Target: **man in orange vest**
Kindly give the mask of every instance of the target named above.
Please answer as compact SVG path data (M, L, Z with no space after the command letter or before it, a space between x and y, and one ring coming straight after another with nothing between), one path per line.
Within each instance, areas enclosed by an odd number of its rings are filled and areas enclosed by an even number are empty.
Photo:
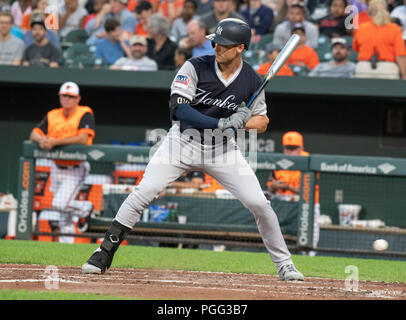
M300 190L301 171L281 170L274 170L269 178L267 185L268 185L268 190L271 195L279 194L277 195L287 196L290 198L294 198L294 195L298 195ZM284 154L289 155L305 156L309 156L308 152L304 151L303 138L301 134L295 131L291 131L284 134L282 140L283 144L283 148Z
M267 183L268 191L271 195L275 195L285 200L292 200L297 201L299 200L299 196L301 180L301 171L295 170L274 170L271 174ZM304 150L303 136L298 132L294 131L284 133L282 140L284 154L288 155L303 156L309 156L309 153ZM318 220L320 215L319 196L319 187L317 183L315 186L315 201L314 214L313 237L313 247L316 248L319 240L319 227ZM310 251L308 254L312 256L316 255L315 251Z
M49 111L43 119L32 131L29 139L39 144L40 148L47 150L51 150L55 147L64 145L77 144L92 145L95 134L95 122L93 110L86 106L79 106L80 98L78 85L72 82L66 82L60 87L59 96L61 107ZM60 227L61 233L75 233L74 220L79 218L78 225L83 232L87 227L88 221L93 210L93 204L89 201L81 201L75 200L81 187L90 171L90 164L86 161L60 160L53 160L51 167L51 185L50 190L53 194L52 209L60 213ZM69 237L60 237L60 242L73 242L73 238Z

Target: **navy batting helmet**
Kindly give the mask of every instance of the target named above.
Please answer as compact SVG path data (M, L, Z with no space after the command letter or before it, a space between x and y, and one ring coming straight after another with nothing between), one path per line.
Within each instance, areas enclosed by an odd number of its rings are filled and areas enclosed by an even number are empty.
M251 30L248 24L241 20L233 18L222 19L217 25L216 28L215 33L206 36L207 39L211 40L214 48L214 43L217 43L221 45L233 45L244 44L246 50L248 50L251 38Z

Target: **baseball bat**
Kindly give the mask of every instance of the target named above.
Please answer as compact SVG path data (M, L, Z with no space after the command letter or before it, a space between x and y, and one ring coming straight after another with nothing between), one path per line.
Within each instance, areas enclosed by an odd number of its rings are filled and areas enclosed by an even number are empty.
M300 41L300 36L293 34L282 49L270 67L265 77L261 83L259 87L253 94L249 100L246 105L249 108L262 91L270 81L278 72L282 67L298 45Z

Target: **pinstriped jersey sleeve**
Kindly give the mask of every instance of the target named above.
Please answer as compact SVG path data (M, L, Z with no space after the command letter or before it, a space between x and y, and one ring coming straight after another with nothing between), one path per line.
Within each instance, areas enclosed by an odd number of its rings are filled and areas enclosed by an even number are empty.
M186 61L180 69L176 75L172 83L171 88L171 95L176 94L186 98L191 102L194 98L196 93L198 78L195 68L189 61Z

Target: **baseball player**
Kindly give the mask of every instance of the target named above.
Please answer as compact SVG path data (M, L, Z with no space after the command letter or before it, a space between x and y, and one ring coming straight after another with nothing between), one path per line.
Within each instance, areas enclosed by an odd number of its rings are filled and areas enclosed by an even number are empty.
M262 81L252 68L242 60L241 56L244 50L248 48L251 36L251 30L245 22L237 19L230 18L219 21L214 34L206 36L211 40L216 54L189 59L178 72L171 86L170 115L175 122L148 164L142 181L122 204L101 245L82 267L82 273L103 273L110 267L113 257L121 242L139 220L143 210L161 190L188 170L200 170L206 172L227 189L247 207L254 216L266 248L277 268L280 280L303 280L303 275L296 270L282 235L277 217L265 196L255 174L242 154L230 130L255 129L259 132L265 132L269 121L263 92L249 110L245 105Z
M95 123L94 116L92 109L86 106L79 106L79 102L81 98L79 94L79 87L74 82L66 82L60 87L59 96L61 107L49 111L43 119L32 131L30 136L30 140L37 142L42 149L50 150L57 146L73 144L84 144L91 145L95 135L95 131L94 127ZM79 201L75 200L81 186L84 182L90 170L90 164L86 161L54 160L51 165L51 183L50 190L53 194L52 209L60 213L60 229L61 233L75 233L73 220L75 216L79 218L78 228L83 231L86 227L90 215L93 209L93 204L89 201ZM73 242L73 237L60 237L60 242Z

